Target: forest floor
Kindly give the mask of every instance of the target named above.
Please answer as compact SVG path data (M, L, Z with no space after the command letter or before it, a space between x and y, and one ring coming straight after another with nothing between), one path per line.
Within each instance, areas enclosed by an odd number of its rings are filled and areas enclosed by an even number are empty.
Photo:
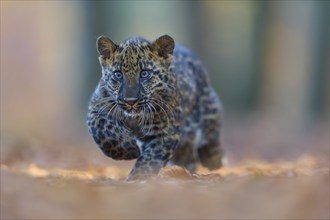
M322 133L292 141L299 146L286 152L286 143L278 144L267 136L267 141L274 144L271 148L265 149L257 147L250 130L251 141L246 139L237 131L233 137L227 137L226 143L232 147L227 154L229 163L219 170L211 171L199 166L197 174L191 175L182 168L174 166L162 169L159 176L146 181L138 182L126 182L125 179L135 161L114 161L102 155L90 141L81 145L49 144L53 147L44 147L48 143L40 143L24 140L12 143L4 142L1 151L1 219L329 219L329 136L327 131ZM247 143L245 148L234 147L240 146L239 139ZM255 156L255 152L261 152L259 156ZM258 142L261 146L267 142ZM275 149L274 146L283 146Z

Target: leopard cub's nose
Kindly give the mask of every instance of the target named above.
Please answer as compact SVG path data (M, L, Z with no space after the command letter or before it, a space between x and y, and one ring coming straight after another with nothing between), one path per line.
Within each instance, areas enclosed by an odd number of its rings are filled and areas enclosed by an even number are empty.
M124 102L129 105L132 106L138 101L138 98L131 97L129 98L124 98Z

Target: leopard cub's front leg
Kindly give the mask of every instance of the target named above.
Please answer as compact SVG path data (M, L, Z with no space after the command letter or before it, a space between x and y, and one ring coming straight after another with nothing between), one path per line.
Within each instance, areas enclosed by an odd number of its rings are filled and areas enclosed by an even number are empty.
M88 118L87 122L89 130L94 140L98 145L102 152L107 156L112 158L116 160L128 160L135 159L139 157L141 153L135 139L131 137L131 135L125 130L118 126L115 122L108 118L105 118L96 113L91 111Z
M178 143L179 137L178 135L174 135L170 136L159 137L154 139L149 142L142 144L142 151L135 164L127 179L128 181L139 179L145 179L154 175L158 174L161 168L165 166L173 154L176 148Z

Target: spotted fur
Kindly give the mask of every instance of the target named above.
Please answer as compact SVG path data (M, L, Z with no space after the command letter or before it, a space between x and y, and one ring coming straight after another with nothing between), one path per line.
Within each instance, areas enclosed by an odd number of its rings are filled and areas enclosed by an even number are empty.
M158 173L161 167L165 166L170 161L178 165L183 166L193 173L198 162L211 169L216 169L222 166L222 157L223 153L220 146L221 108L220 100L210 85L206 71L201 62L192 52L180 45L174 45L173 39L167 35L163 35L152 43L142 38L131 38L118 45L114 43L108 38L104 36L99 37L97 41L97 47L99 54L99 59L102 69L102 76L91 98L88 110L87 123L89 131L93 138L105 155L117 160L123 160L138 159L128 177L129 180L144 179Z

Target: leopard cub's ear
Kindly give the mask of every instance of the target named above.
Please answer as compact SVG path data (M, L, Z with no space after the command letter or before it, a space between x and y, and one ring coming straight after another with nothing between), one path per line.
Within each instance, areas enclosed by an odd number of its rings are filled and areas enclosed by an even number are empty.
M99 36L101 37L98 37L96 44L97 49L100 56L100 59L107 60L105 59L109 59L118 46L119 45L117 45L111 41L108 37L104 36Z
M173 38L168 35L163 35L158 38L153 42L152 43L152 50L159 56L163 58L170 63L171 59L175 45Z

